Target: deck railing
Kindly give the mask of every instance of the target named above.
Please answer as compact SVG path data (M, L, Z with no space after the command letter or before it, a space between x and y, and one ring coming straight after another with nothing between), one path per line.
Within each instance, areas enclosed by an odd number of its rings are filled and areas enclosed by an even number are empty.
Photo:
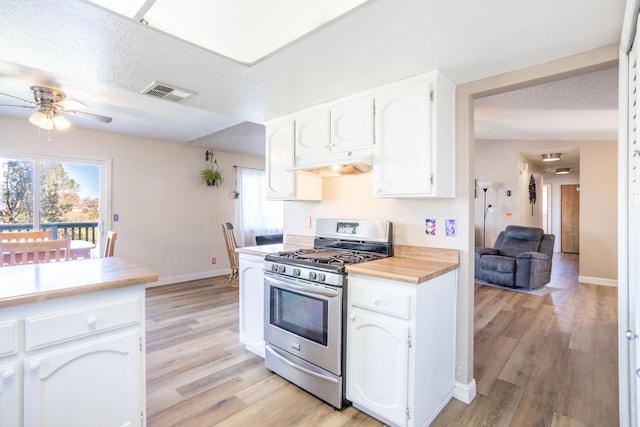
M91 242L95 244L98 236L98 228L99 222L66 222L44 223L40 223L40 230L51 230L52 239L62 239L83 240ZM33 224L28 223L10 224L0 224L0 232L7 231L33 231Z

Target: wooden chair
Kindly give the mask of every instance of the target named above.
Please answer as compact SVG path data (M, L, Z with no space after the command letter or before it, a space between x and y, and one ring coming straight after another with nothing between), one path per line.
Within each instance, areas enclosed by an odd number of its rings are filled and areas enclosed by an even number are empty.
M0 254L2 254L2 260L0 266L9 265L35 263L42 263L56 261L64 261L70 259L70 240L64 239L58 240L35 241L23 242L0 242Z
M235 237L233 231L233 224L226 222L222 224L225 241L231 269L231 273L229 277L229 283L231 283L233 279L238 277L239 267L238 253L234 251L237 247Z
M117 232L111 231L110 230L107 234L106 242L105 247L104 257L110 257L114 256L114 252L117 235Z
M8 232L0 232L0 242L9 242L32 241L36 241L51 240L51 233L50 229L45 231L30 231Z

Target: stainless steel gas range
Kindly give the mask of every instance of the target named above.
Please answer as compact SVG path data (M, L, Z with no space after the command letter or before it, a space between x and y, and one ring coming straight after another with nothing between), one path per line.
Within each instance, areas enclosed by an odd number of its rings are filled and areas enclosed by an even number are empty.
M344 348L347 274L344 267L350 264L364 262L392 255L390 222L375 220L353 220L317 219L314 248L275 253L265 256L265 338L266 346L265 363L267 368L327 402L339 410L344 402Z

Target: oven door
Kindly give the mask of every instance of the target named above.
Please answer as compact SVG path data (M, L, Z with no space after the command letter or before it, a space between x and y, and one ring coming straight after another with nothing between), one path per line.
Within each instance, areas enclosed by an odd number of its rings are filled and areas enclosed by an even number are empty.
M265 341L270 344L335 374L341 376L342 328L342 289L291 278L277 276L265 271Z

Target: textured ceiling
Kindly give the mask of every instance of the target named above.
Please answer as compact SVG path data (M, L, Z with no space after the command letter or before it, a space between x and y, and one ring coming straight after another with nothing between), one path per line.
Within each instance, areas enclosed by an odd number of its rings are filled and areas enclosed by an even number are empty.
M236 151L239 146L256 155L263 152L263 139L248 122L258 123L314 105L438 68L456 83L467 82L563 57L619 42L625 0L541 0L534 2L495 0L491 2L422 0L371 0L359 9L290 45L251 67L244 66L225 58L79 0L60 0L53 2L34 0L2 0L0 18L0 91L30 99L29 86L36 84L52 85L90 106L90 112L113 117L111 125L71 117L72 125L187 144L206 145L215 149ZM150 98L139 93L154 81L161 81L195 91L196 95L181 104ZM28 109L1 107L0 114L26 118L30 114ZM233 127L218 138L215 133Z
M579 173L580 151L571 141L617 141L618 121L618 67L585 74L488 97L476 100L474 108L474 134L476 139L499 140L523 140L534 141L547 140L556 141L557 146L543 150L522 153L527 159L547 173L554 173L556 168L570 168L573 174ZM553 162L542 162L541 153L558 152L562 154L561 160Z
M480 139L502 139L525 140L547 139L570 140L617 140L618 108L618 67L595 72L475 100L475 138Z

